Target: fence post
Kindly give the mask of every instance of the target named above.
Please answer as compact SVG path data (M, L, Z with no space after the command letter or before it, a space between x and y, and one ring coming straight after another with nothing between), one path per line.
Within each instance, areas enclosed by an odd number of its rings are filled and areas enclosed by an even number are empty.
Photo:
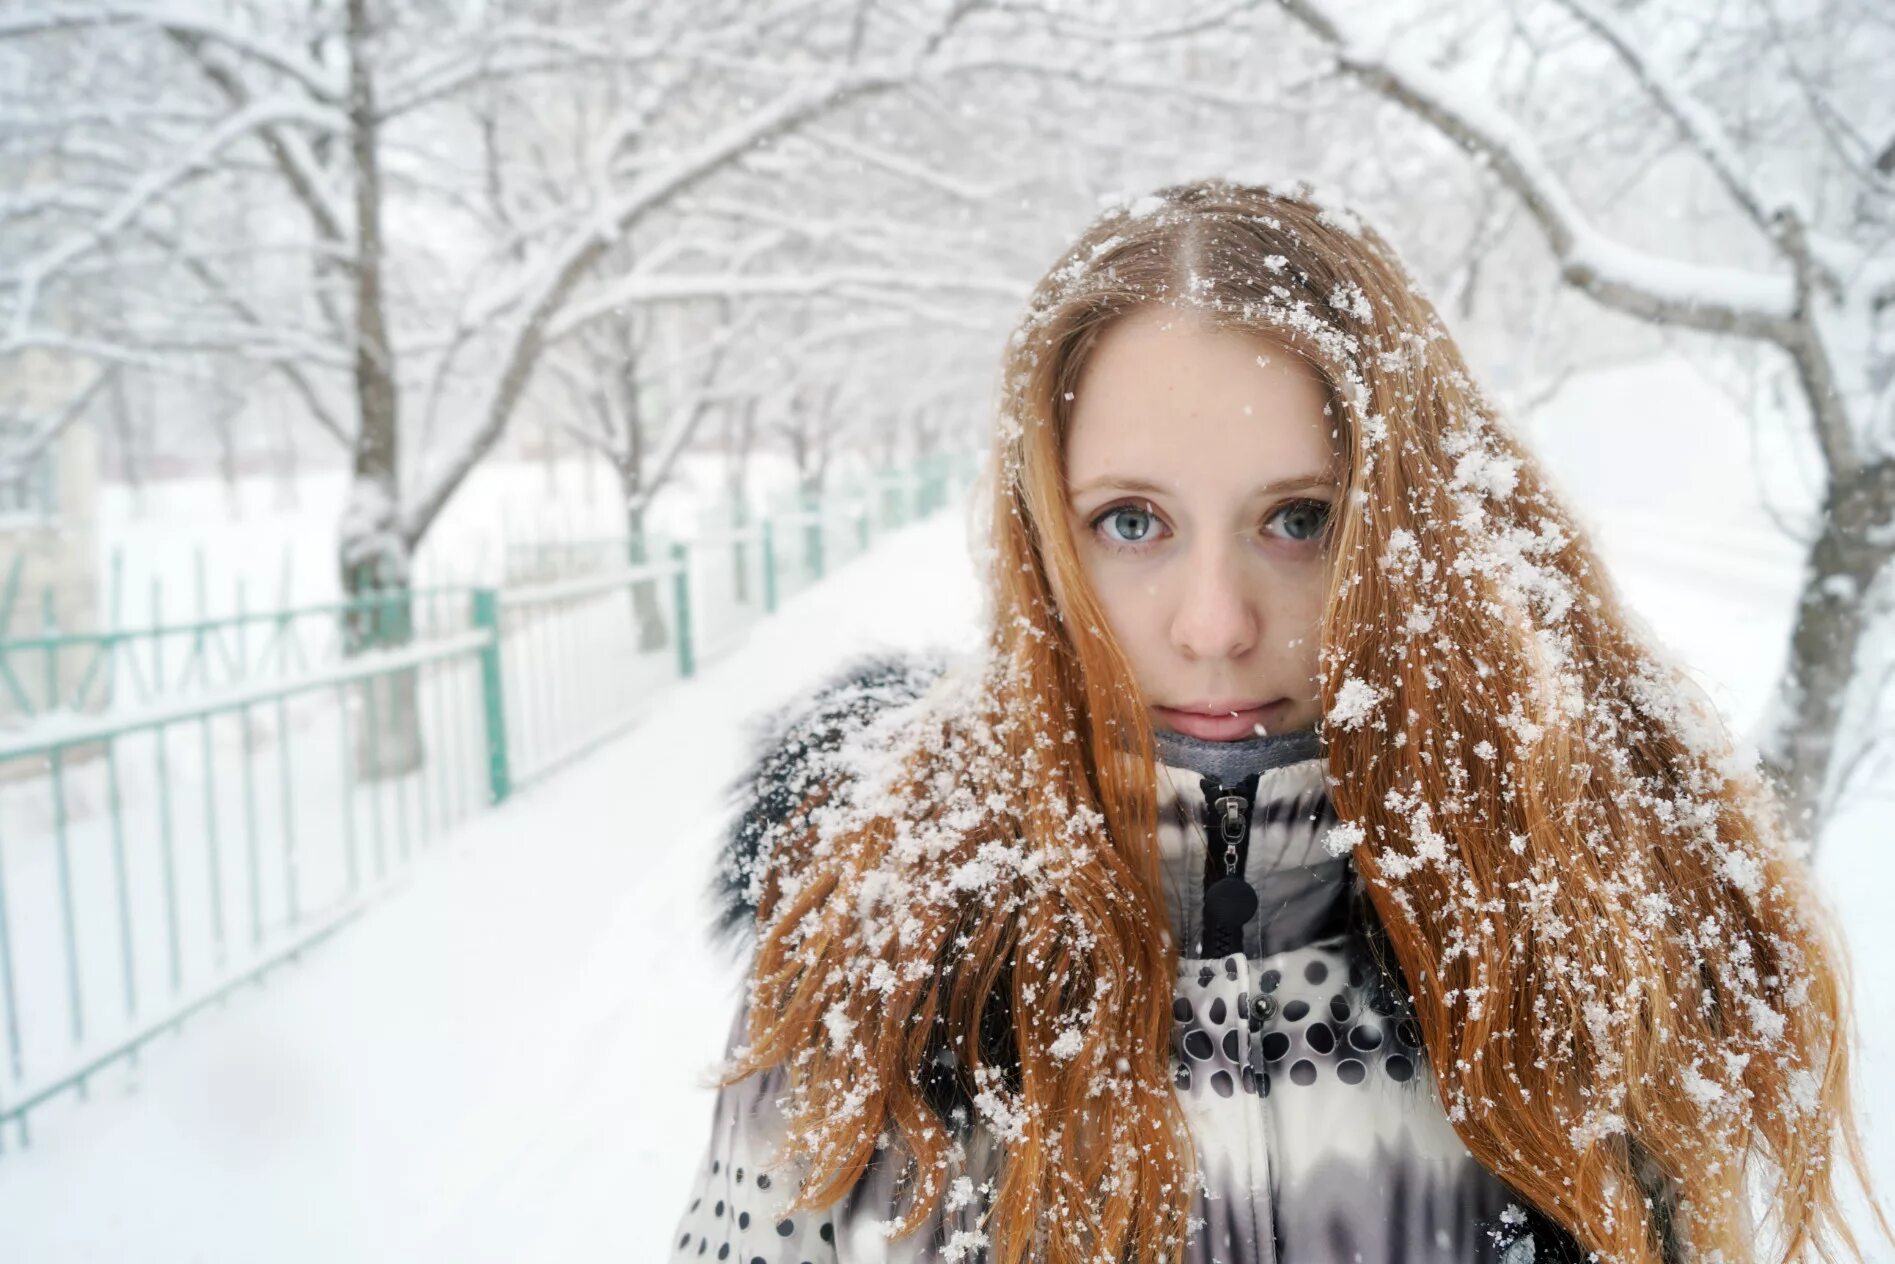
M677 569L674 574L674 601L676 613L676 636L679 674L681 678L690 678L694 673L693 639L690 614L689 569L689 548L684 541L674 541L670 547L670 555Z
M760 521L765 614L775 612L777 601L777 582L773 524L767 513Z
M510 766L504 704L498 591L491 588L475 588L472 593L472 621L475 626L487 631L489 639L479 652L488 759L488 774L491 803L497 805L509 798L511 787Z

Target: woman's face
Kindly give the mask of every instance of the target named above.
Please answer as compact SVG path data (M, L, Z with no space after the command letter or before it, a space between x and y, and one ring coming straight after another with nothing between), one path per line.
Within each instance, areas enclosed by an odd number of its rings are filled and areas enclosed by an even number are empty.
M1320 717L1318 631L1328 564L1326 524L1338 494L1325 386L1306 362L1251 334L1215 328L1193 313L1150 305L1121 318L1096 343L1075 389L1065 457L1068 515L1084 569L1135 674L1154 726L1220 741L1311 727Z

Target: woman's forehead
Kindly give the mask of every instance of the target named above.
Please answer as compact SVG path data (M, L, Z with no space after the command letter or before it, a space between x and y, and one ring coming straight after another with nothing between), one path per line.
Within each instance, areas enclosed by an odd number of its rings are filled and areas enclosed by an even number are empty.
M1108 479L1131 491L1166 485L1179 492L1211 475L1221 486L1229 473L1244 472L1248 481L1270 482L1312 474L1328 467L1333 456L1327 386L1307 361L1252 334L1155 312L1136 316L1102 336L1072 392L1065 447L1065 474L1074 493Z

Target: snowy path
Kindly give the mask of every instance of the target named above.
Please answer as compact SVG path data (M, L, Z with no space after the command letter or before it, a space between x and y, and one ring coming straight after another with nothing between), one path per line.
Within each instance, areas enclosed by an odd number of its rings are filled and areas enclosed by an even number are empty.
M35 1146L0 1156L0 1257L8 1261L643 1261L661 1256L706 1135L710 1096L696 1076L719 1052L735 994L734 963L706 956L698 895L720 818L715 792L741 759L736 719L782 700L841 658L868 647L971 642L979 603L959 503L800 594L640 727L496 812L475 819L358 924L297 966L156 1047L139 1072L106 1077L89 1104L63 1104L35 1117ZM1734 582L1732 555L1700 539L1659 542L1607 532L1607 554L1631 601L1742 724L1755 714L1781 645L1793 554L1740 551L1747 582ZM1863 1013L1865 1067L1895 1057L1895 1014L1888 1000L1890 933L1863 873L1895 870L1878 846L1887 798L1865 803L1831 839L1823 868L1857 937L1858 989L1877 998ZM1895 1093L1865 1077L1872 1139ZM1895 1146L1876 1150L1877 1171L1895 1178Z
M734 963L707 958L697 898L719 823L717 790L741 763L737 718L781 701L843 656L878 646L933 644L971 633L978 598L959 514L951 507L785 602L779 616L658 706L645 724L440 844L405 884L317 953L157 1045L138 1072L102 1076L89 1103L59 1102L34 1116L34 1146L0 1156L0 1257L10 1264L45 1261L647 1260L671 1229L690 1174L678 1155L701 1147L711 1095L695 1086L695 1071L720 1053L735 990ZM888 586L904 574L926 576L891 602Z

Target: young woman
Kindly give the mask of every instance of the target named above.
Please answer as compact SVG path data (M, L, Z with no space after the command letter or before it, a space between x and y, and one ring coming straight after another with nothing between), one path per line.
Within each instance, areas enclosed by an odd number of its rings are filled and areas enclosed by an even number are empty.
M1377 234L1307 194L1210 182L1174 187L1103 215L1044 277L1010 346L992 463L989 640L982 655L872 655L766 720L719 873L722 925L748 946L750 969L692 1202L671 1239L677 1255L741 1261L1078 1260L1351 1262L1752 1261L1768 1233L1791 1259L1836 1238L1855 1253L1831 1180L1839 1151L1867 1178L1850 1109L1845 960L1762 781L1685 679L1642 642L1589 545L1531 457L1497 421L1437 318Z

